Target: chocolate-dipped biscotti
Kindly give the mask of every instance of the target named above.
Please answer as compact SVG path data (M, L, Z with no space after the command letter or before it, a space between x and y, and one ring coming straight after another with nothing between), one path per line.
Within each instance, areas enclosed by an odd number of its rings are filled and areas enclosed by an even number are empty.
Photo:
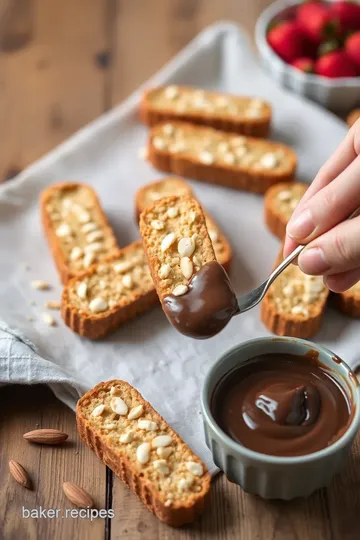
M273 186L265 193L264 204L264 216L265 222L270 231L281 239L285 238L286 228L287 224L291 216L297 205L308 188L308 184L297 182L291 182L289 183L280 183Z
M94 190L86 184L73 182L56 183L42 192L40 204L43 227L61 280L64 284L74 276L78 275L93 264L101 261L116 253L119 248L114 234Z
M148 184L139 189L136 194L135 200L136 210L136 214L138 218L143 210L154 204L155 201L163 197L173 195L178 196L187 195L194 198L195 196L191 188L183 179L174 177L168 177L159 181ZM216 260L229 272L232 256L232 249L230 243L212 217L204 211L206 224L210 238L213 244Z
M158 299L149 270L142 243L138 241L118 251L116 255L107 260L93 266L88 270L70 280L64 288L62 296L61 313L66 325L81 336L90 339L96 339L101 338L112 332L137 315L146 311L158 303Z
M206 225L205 216L200 205L195 199L186 196L180 197L173 196L159 200L151 207L144 210L140 217L140 232L154 284L164 311L172 325L180 332L188 336L201 339L208 338L220 332L239 309L231 284L225 270L216 260L212 243Z
M142 396L142 395L125 381L114 380L100 383L86 393L78 402L76 412L77 426L80 437L96 454L102 462L112 470L136 494L146 507L162 521L175 527L191 522L203 511L210 488L211 479L206 467L179 436Z
M251 138L188 123L171 121L164 124L157 124L150 131L147 152L149 161L159 170L202 181L209 183L257 193L265 193L267 189L276 183L293 180L297 162L296 154L287 146L261 139Z
M320 327L329 292L323 282L322 276L310 276L303 273L297 265L289 265L280 275L270 287L261 304L261 319L270 331L281 336L289 336L303 338L308 338L314 335ZM282 248L274 267L281 263L282 257Z
M166 121L180 120L196 124L204 125L225 131L257 137L266 138L269 134L271 118L271 106L263 99L238 96L189 87L172 85L148 90L144 92L140 107L140 115L143 122L150 126Z

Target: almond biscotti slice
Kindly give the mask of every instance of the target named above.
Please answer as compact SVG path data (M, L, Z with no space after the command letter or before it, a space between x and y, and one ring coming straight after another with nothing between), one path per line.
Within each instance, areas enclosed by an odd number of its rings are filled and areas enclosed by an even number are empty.
M161 302L167 296L171 294L179 296L187 292L189 283L195 272L208 262L216 260L212 243L207 230L204 214L200 205L195 199L187 196L178 197L172 196L158 200L153 206L144 210L140 216L140 232L155 287Z
M175 527L191 522L203 511L210 488L211 478L205 466L178 435L141 395L141 394L126 382L118 380L100 383L86 393L78 402L76 412L77 426L80 437L113 472L130 487L148 509L162 521Z
M62 296L61 313L66 325L81 336L91 339L102 338L139 314L145 312L158 303L158 299L149 270L142 244L138 241L118 251L116 255L107 260L92 266L89 270L70 280L64 288Z
M150 131L147 152L149 161L159 170L202 181L209 183L257 193L263 193L275 183L293 180L297 162L296 154L287 146L261 139L251 138L209 128L186 123L174 121L154 126Z
M114 234L110 226L96 194L90 186L82 183L66 182L52 185L42 192L40 204L43 227L62 283L66 284L68 280L82 272L93 264L101 261L116 253L119 248Z
M179 196L186 195L194 197L191 187L181 178L169 177L156 182L151 183L144 186L137 191L135 199L136 209L136 215L139 217L142 211L154 204L154 201L166 196L172 195ZM213 218L204 211L206 224L213 246L215 252L216 260L224 267L226 271L229 271L232 258L232 249L229 242Z
M281 239L285 237L287 223L300 200L308 188L308 185L300 182L291 182L289 183L280 183L273 186L266 192L264 200L264 216L265 222L270 231Z
M144 92L140 107L140 115L143 122L150 126L169 120L179 120L208 126L226 131L257 137L266 138L269 134L271 119L271 106L263 99L239 96L189 87L182 87L173 85L148 90Z
M360 318L360 282L359 282L345 292L333 295L336 307L342 312L351 317L356 318Z
M261 319L270 331L281 336L289 336L303 338L308 338L314 335L320 327L329 292L323 282L322 276L310 276L303 273L298 266L290 265L280 275L270 287L261 304ZM282 261L282 249L276 261L276 266Z

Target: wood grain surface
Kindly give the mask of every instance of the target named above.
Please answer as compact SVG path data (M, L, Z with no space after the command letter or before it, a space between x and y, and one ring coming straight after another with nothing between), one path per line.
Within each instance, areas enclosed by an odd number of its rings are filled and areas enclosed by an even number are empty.
M116 479L77 438L74 414L57 400L47 388L39 386L31 387L10 386L0 389L0 539L9 540L103 540L218 540L356 540L360 538L360 442L358 438L346 469L329 487L306 499L287 502L267 501L248 495L220 475L215 479L209 506L202 519L190 527L174 530L158 522L120 481ZM0 180L6 180L90 121L119 102L164 64L205 26L219 20L234 20L252 34L256 18L270 0L1 0L0 12ZM62 492L63 481L76 482L92 494L98 508L114 508L114 519L22 519L22 508L73 508ZM45 447L28 443L22 437L23 433L37 427L57 428L69 433L69 440L60 447ZM31 476L35 488L30 492L17 484L8 473L9 459L19 460Z

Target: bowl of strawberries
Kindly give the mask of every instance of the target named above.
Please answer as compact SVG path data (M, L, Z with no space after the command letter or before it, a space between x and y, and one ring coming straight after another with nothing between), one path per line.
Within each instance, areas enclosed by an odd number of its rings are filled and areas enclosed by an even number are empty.
M278 0L269 6L259 17L256 27L256 40L263 65L278 82L297 93L313 100L337 113L345 113L360 105L360 4L353 0L335 0L326 2L322 0Z

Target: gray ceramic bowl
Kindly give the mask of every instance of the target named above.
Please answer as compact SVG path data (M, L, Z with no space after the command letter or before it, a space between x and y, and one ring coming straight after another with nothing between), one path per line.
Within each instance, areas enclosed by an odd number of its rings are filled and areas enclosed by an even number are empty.
M317 489L327 485L333 477L343 466L360 425L360 392L357 378L347 364L323 347L304 340L284 337L286 338L261 338L245 342L228 351L212 367L205 378L201 398L206 442L212 453L214 462L226 475L229 480L239 485L246 491L267 498L289 499L301 496L307 496ZM210 402L214 389L221 378L233 368L242 364L257 355L269 353L287 353L301 355L308 353L311 349L319 352L319 361L331 369L332 376L334 376L350 398L355 408L353 419L346 433L332 445L319 451L304 456L290 457L278 457L255 452L232 440L217 424L210 410Z
M291 16L296 6L302 3L303 0L277 0L264 10L257 21L255 33L256 42L260 55L262 63L265 68L276 81L298 94L311 99L319 103L325 107L337 113L346 113L357 106L360 102L360 77L332 79L329 79L315 75L303 73L284 62L272 49L269 45L266 38L267 32L270 24L276 20Z

